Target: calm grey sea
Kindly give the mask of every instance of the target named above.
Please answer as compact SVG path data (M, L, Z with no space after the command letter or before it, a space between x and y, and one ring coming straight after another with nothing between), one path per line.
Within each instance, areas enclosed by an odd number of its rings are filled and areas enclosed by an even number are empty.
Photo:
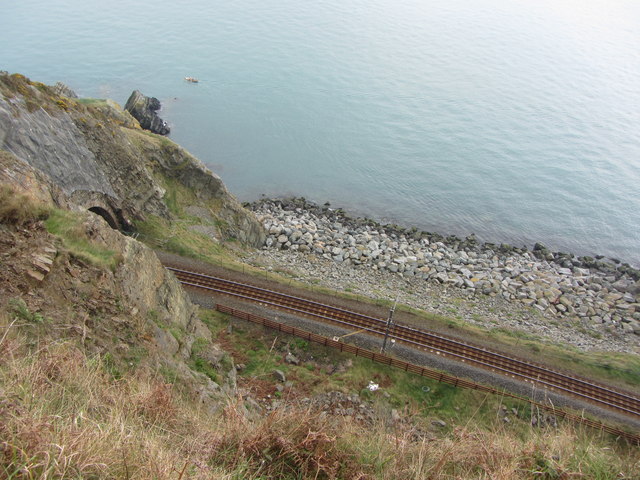
M164 104L162 115L172 126L172 137L209 165L242 201L265 195L301 195L379 219L449 234L466 235L473 232L483 240L529 245L540 240L551 248L583 254L605 254L640 265L640 3L636 0L319 0L180 0L172 1L19 0L2 2L0 17L0 69L17 72L46 83L65 82L83 96L111 97L123 104L134 88L159 98ZM184 82L185 75L200 78L198 85Z

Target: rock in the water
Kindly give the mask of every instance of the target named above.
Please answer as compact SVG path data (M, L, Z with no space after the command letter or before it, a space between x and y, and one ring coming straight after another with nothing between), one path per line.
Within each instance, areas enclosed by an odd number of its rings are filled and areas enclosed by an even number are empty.
M170 133L170 129L165 121L160 118L157 113L161 106L159 100L154 97L148 97L144 95L136 89L131 95L125 104L125 108L133 117L137 119L141 127L154 133L162 135L166 135Z

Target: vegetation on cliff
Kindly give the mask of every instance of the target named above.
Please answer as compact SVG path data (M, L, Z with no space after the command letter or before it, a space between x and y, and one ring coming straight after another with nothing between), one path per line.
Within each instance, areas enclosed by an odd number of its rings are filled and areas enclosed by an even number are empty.
M353 479L506 479L633 478L640 469L640 450L604 436L550 420L532 429L530 420L538 413L510 401L454 389L382 367L233 321L220 313L196 308L149 248L113 229L100 217L87 211L81 194L63 190L51 176L12 153L0 152L0 478L17 479L268 479L338 478ZM233 254L221 242L239 238L234 232L253 228L252 218L226 206L232 197L198 190L213 178L197 179L199 168L173 143L127 125L125 114L100 101L81 102L56 96L52 89L19 76L0 75L4 106L11 105L12 115L25 116L44 108L48 115L70 115L94 157L117 159L137 152L144 161L144 172L133 165L119 174L134 175L158 190L127 192L133 205L149 206L143 195L159 195L158 211L146 210L135 222L149 243L204 259ZM372 380L382 387L374 393L365 387ZM114 181L110 185L115 193L127 191ZM105 171L117 164L98 163ZM287 381L272 376L279 369Z
M638 460L637 452L612 447L598 440L591 440L568 427L535 431L523 436L496 423L491 429L480 429L468 424L436 439L415 440L409 431L387 425L380 419L366 429L351 419L322 416L306 408L280 409L249 419L242 402L230 398L218 413L207 413L183 397L179 389L154 370L138 368L114 377L111 356L89 356L72 341L52 342L40 337L36 349L30 321L12 314L3 318L4 331L18 317L8 334L1 338L0 377L2 392L0 399L0 429L2 440L0 471L3 478L26 479L44 478L215 479L319 478L374 479L475 478L504 479L634 478Z
M176 220L191 230L220 241L236 240L243 244L258 246L264 239L264 231L252 213L247 210L229 193L219 177L208 170L202 162L168 139L142 130L136 120L114 102L106 100L79 100L58 95L55 89L17 74L0 73L0 150L5 150L47 175L60 187L74 204L89 209L93 208L105 217L113 227L127 230L148 220L158 219L171 226ZM189 217L178 218L176 210L171 205L176 192L190 192L181 199L190 201L181 205Z
M102 220L88 214L65 212L33 201L4 185L0 232L3 268L0 277L0 471L5 478L194 478L355 478L366 479L477 478L632 478L640 460L638 449L619 445L568 425L531 429L525 409L505 423L498 407L503 402L435 385L427 399L422 381L357 359L333 355L299 340L282 338L248 327L229 329L229 320L218 313L202 311L197 316L174 280L164 274L148 249L110 229ZM304 400L335 391L361 400L366 416L333 414ZM97 250L116 252L116 266L86 255L86 244L68 243L66 236L71 231ZM41 280L25 275L41 252L55 252L47 273ZM282 369L293 383L281 391L270 377L274 368ZM223 345L244 367L236 381L234 360L215 345ZM368 380L378 381L383 388L375 395L364 388ZM294 352L300 359L298 366L284 362L285 352ZM251 393L249 397L239 396L236 383ZM448 421L431 424L434 414ZM504 410L522 407L505 403Z

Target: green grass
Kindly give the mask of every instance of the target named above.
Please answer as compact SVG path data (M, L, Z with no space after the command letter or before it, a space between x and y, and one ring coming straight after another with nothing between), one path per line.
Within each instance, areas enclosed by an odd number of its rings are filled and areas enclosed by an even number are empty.
M161 179L161 183L165 189L165 194L163 198L168 208L173 214L179 218L184 218L185 214L182 206L195 203L196 199L193 192L182 185L177 180L162 176Z
M141 134L147 137L161 146L167 147L172 146L176 147L178 145L169 139L161 135L153 133L153 132L145 130L140 130L135 132Z
M9 306L11 311L15 316L17 318L25 321L31 324L41 324L45 323L45 317L38 312L31 312L22 298L14 298L9 300Z
M142 361L148 357L149 352L145 346L139 345L134 345L124 356L124 361L132 368L139 366Z
M199 310L199 317L202 322L209 328L214 337L221 333L222 331L226 329L229 324L228 316L219 312L215 310L203 308Z
M248 360L245 368L243 372L243 376L260 377L269 375L276 369L282 370L286 374L289 370L289 366L282 364L279 357L262 345L247 352Z
M257 327L233 327L232 335L225 334L225 338L232 343L234 352L241 352L246 358L246 367L239 375L246 378L266 378L276 369L282 370L297 387L304 385L310 395L324 392L339 391L348 394L356 393L381 405L382 409L394 408L407 411L427 422L436 418L443 420L449 425L474 417L477 424L489 426L494 422L500 405L505 404L509 409L514 408L524 413L528 408L516 400L459 388L373 362L369 360L345 354L293 337L278 335L267 330L260 336L256 335ZM284 363L284 355L287 350L303 358L299 366ZM348 360L352 363L350 367L338 373L327 375L327 367L341 364ZM380 385L380 391L371 392L366 388L371 381ZM217 322L221 322L220 314L216 314ZM215 331L222 331L217 325Z
M559 349L554 353L561 358L566 357L566 361L575 364L576 369L581 367L587 375L592 374L600 376L604 374L609 378L620 381L624 384L632 387L636 387L640 385L640 357L636 355L612 352L593 352L589 353L579 352L570 352L566 350Z
M183 344L182 343L185 337L185 331L180 328L176 326L172 326L168 328L168 330L179 344Z
M202 373L208 377L214 382L219 383L219 372L201 355L210 344L208 340L204 338L197 338L194 342L191 348L191 358L189 364L196 371Z
M157 216L149 215L147 219L136 223L136 228L140 235L140 240L156 248L160 248L165 251L211 263L219 263L221 258L229 255L225 248L207 236L188 229L190 224L185 222L172 222Z
M109 351L100 357L97 357L98 363L104 370L107 374L115 380L120 380L123 376L123 372L114 357Z
M114 269L119 263L121 259L115 251L102 247L95 242L89 239L84 228L82 216L69 211L53 209L45 222L48 232L60 238L65 248L74 256L97 266L105 268Z
M107 100L105 99L89 98L78 98L76 101L81 104L85 105L86 106L106 106L107 104Z
M202 373L212 380L213 382L220 383L220 379L218 371L214 368L204 359L196 356L190 363L190 366L196 371Z
M398 410L406 410L426 420L436 418L444 420L447 424L456 423L462 419L467 419L476 415L476 424L489 425L494 419L495 413L503 399L475 391L458 388L423 377L411 374L364 359L353 359L353 367L342 374L330 376L325 389L351 390L356 386L360 387L357 393L366 398L381 399L381 392L386 392L389 397L383 401ZM377 392L369 392L366 388L370 381L380 384L381 390ZM518 401L514 403L522 408Z
M291 341L292 346L297 349L300 350L307 351L309 348L309 342L303 339L299 338L296 338Z
M539 337L519 330L513 330L501 327L491 329L488 335L503 344L523 348L534 354L543 354L545 363L552 364L556 367L574 374L601 381L612 382L621 387L634 389L640 386L640 357L636 355L613 352L587 352L581 351L572 346L555 344L545 341Z

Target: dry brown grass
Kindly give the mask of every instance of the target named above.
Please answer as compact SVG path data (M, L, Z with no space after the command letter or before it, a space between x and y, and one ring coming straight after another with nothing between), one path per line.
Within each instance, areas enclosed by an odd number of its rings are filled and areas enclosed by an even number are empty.
M73 343L34 338L30 328L6 314L0 316L0 478L5 479L213 479L427 479L631 479L640 468L638 448L625 448L594 439L569 427L516 433L500 425L488 432L471 426L456 428L449 434L416 441L412 432L380 423L367 431L350 420L323 416L308 410L294 407L277 410L251 421L241 399L229 399L216 414L201 411L155 373L141 369L115 380L102 356L89 357Z
M597 439L588 440L590 432L577 432L570 425L557 429L528 431L525 435L517 435L498 426L490 432L470 427L457 428L447 436L433 440L414 441L408 433L380 435L381 429L363 438L361 430L349 431L344 440L363 449L363 462L374 466L375 477L380 479L433 480L455 479L518 480L543 479L547 480L592 479L639 479L640 455L636 447L625 447L618 450Z
M222 417L226 420L207 442L210 447L209 458L231 470L247 469L260 478L338 478L361 479L369 478L366 466L360 465L353 450L342 446L338 439L341 431L338 425L310 410L298 408L278 409L266 415L258 422L250 422L242 412L244 407L237 402L228 404Z
M46 218L49 210L44 206L39 204L26 195L17 193L12 187L4 184L0 184L0 223L5 223L15 225L22 225Z

